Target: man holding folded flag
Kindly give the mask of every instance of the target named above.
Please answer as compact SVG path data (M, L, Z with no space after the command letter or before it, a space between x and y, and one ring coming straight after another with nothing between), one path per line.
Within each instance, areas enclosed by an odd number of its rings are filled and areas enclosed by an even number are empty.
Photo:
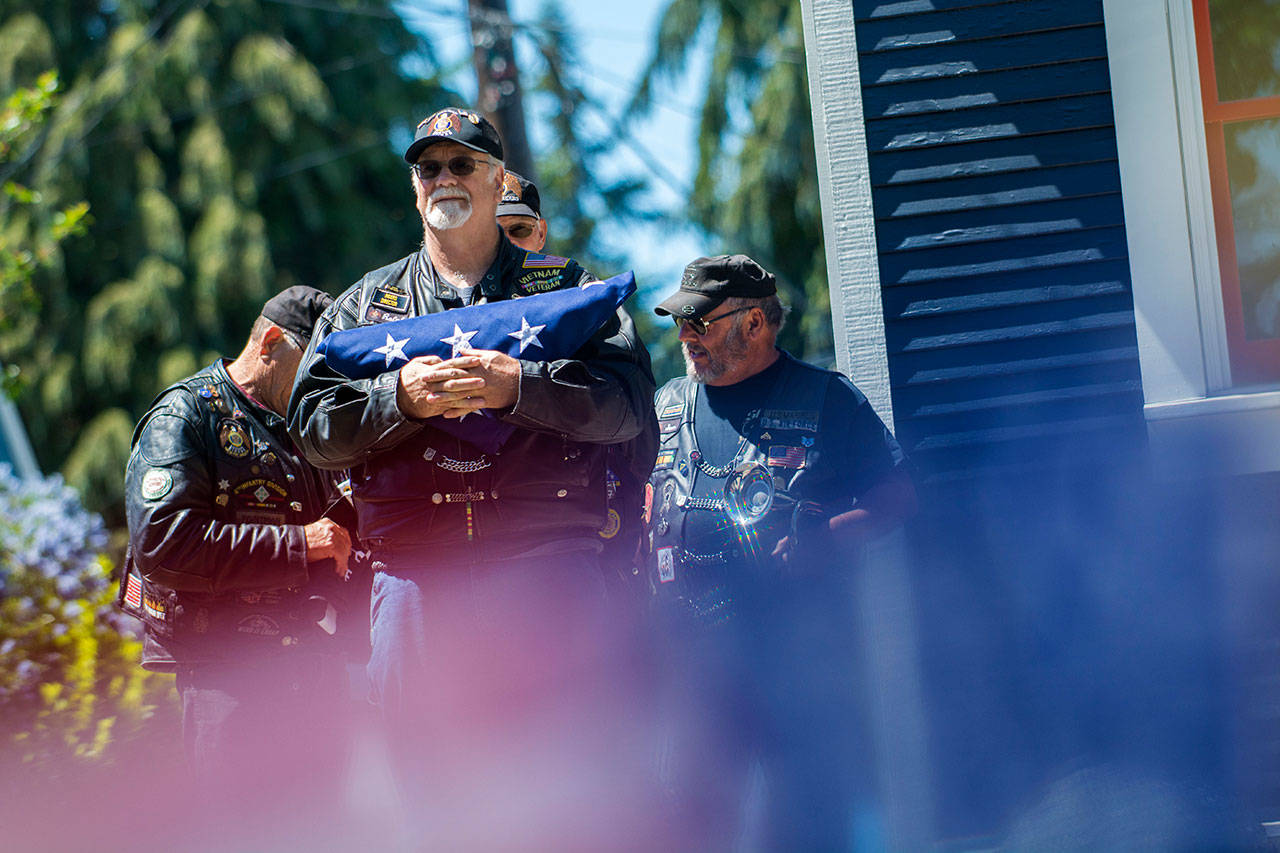
M630 440L652 422L654 384L646 351L621 303L635 286L627 276L600 283L569 259L525 251L509 243L494 219L504 176L502 143L491 124L474 111L450 108L424 119L405 155L425 233L421 250L368 274L339 298L320 320L298 375L289 408L290 429L309 460L318 467L349 470L361 540L371 549L374 571L370 682L392 738L390 749L416 842L428 847L536 847L607 840L638 830L646 809L628 788L642 786L644 756L626 735L629 682L617 666L624 657L599 564L600 530L606 520L606 447Z

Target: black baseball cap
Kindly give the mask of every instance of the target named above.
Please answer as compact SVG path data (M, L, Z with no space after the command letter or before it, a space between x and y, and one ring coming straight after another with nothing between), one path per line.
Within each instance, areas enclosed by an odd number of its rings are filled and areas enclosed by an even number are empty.
M760 298L776 294L776 278L745 254L698 258L686 266L678 291L654 308L656 314L693 318L702 317L729 297Z
M416 163L423 149L436 142L451 141L480 152L489 154L500 161L504 159L503 145L497 131L491 123L477 112L460 108L452 107L440 110L422 121L417 127L414 140L404 154L404 159L411 164Z
M299 338L304 346L310 341L315 323L334 299L328 294L313 287L299 285L288 288L268 300L263 307L260 315L275 325Z
M507 170L504 177L502 193L496 212L496 216L521 215L540 219L540 197L536 185L513 171Z

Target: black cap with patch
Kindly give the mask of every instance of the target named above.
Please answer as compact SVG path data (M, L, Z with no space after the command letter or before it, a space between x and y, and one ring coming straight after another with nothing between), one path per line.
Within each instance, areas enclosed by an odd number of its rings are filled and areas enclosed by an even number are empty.
M521 215L540 219L540 197L536 185L513 171L507 170L504 177L502 194L496 212L496 216Z
M330 295L313 287L299 285L288 288L266 302L261 312L262 316L277 326L299 338L304 346L310 341L315 323L334 300Z
M439 111L422 121L417 127L414 140L404 154L404 159L411 164L416 163L424 148L436 142L451 141L480 152L489 154L500 161L504 159L503 145L497 131L492 124L477 112L460 108L451 107Z
M678 291L654 308L656 314L691 318L702 317L729 297L760 298L776 294L776 278L745 254L698 258L686 266Z

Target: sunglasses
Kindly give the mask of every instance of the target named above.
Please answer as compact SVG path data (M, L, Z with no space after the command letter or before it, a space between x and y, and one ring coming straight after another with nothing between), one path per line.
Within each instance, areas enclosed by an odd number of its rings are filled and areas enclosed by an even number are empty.
M715 316L711 318L686 318L673 316L673 320L678 329L687 325L696 335L701 336L706 334L711 323L742 312L751 310L752 306L744 306Z
M431 180L439 176L446 167L450 173L457 177L465 177L474 173L480 163L485 162L469 156L461 155L453 157L444 163L432 160L419 161L413 165L413 170L421 180Z
M534 228L532 225L525 223L519 223L504 228L505 232L509 237L517 239L523 239L532 235Z

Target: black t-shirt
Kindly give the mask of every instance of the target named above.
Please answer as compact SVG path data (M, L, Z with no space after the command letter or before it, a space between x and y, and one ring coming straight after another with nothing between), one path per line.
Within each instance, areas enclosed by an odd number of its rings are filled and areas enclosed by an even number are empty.
M821 415L823 451L822 464L833 468L842 475L831 479L827 494L804 496L822 503L832 515L849 510L866 491L897 467L906 464L903 451L862 393L843 375L831 373ZM762 408L784 408L787 389L777 386L785 371L784 359L779 358L770 367L736 384L725 386L698 385L695 401L695 435L699 452L708 467L723 468L740 452L743 430ZM716 553L732 545L739 532L723 512L692 510L685 513L683 537L684 548L698 554ZM722 497L725 478L712 477L695 468L690 472L694 477L694 497ZM776 541L759 543L767 555Z

